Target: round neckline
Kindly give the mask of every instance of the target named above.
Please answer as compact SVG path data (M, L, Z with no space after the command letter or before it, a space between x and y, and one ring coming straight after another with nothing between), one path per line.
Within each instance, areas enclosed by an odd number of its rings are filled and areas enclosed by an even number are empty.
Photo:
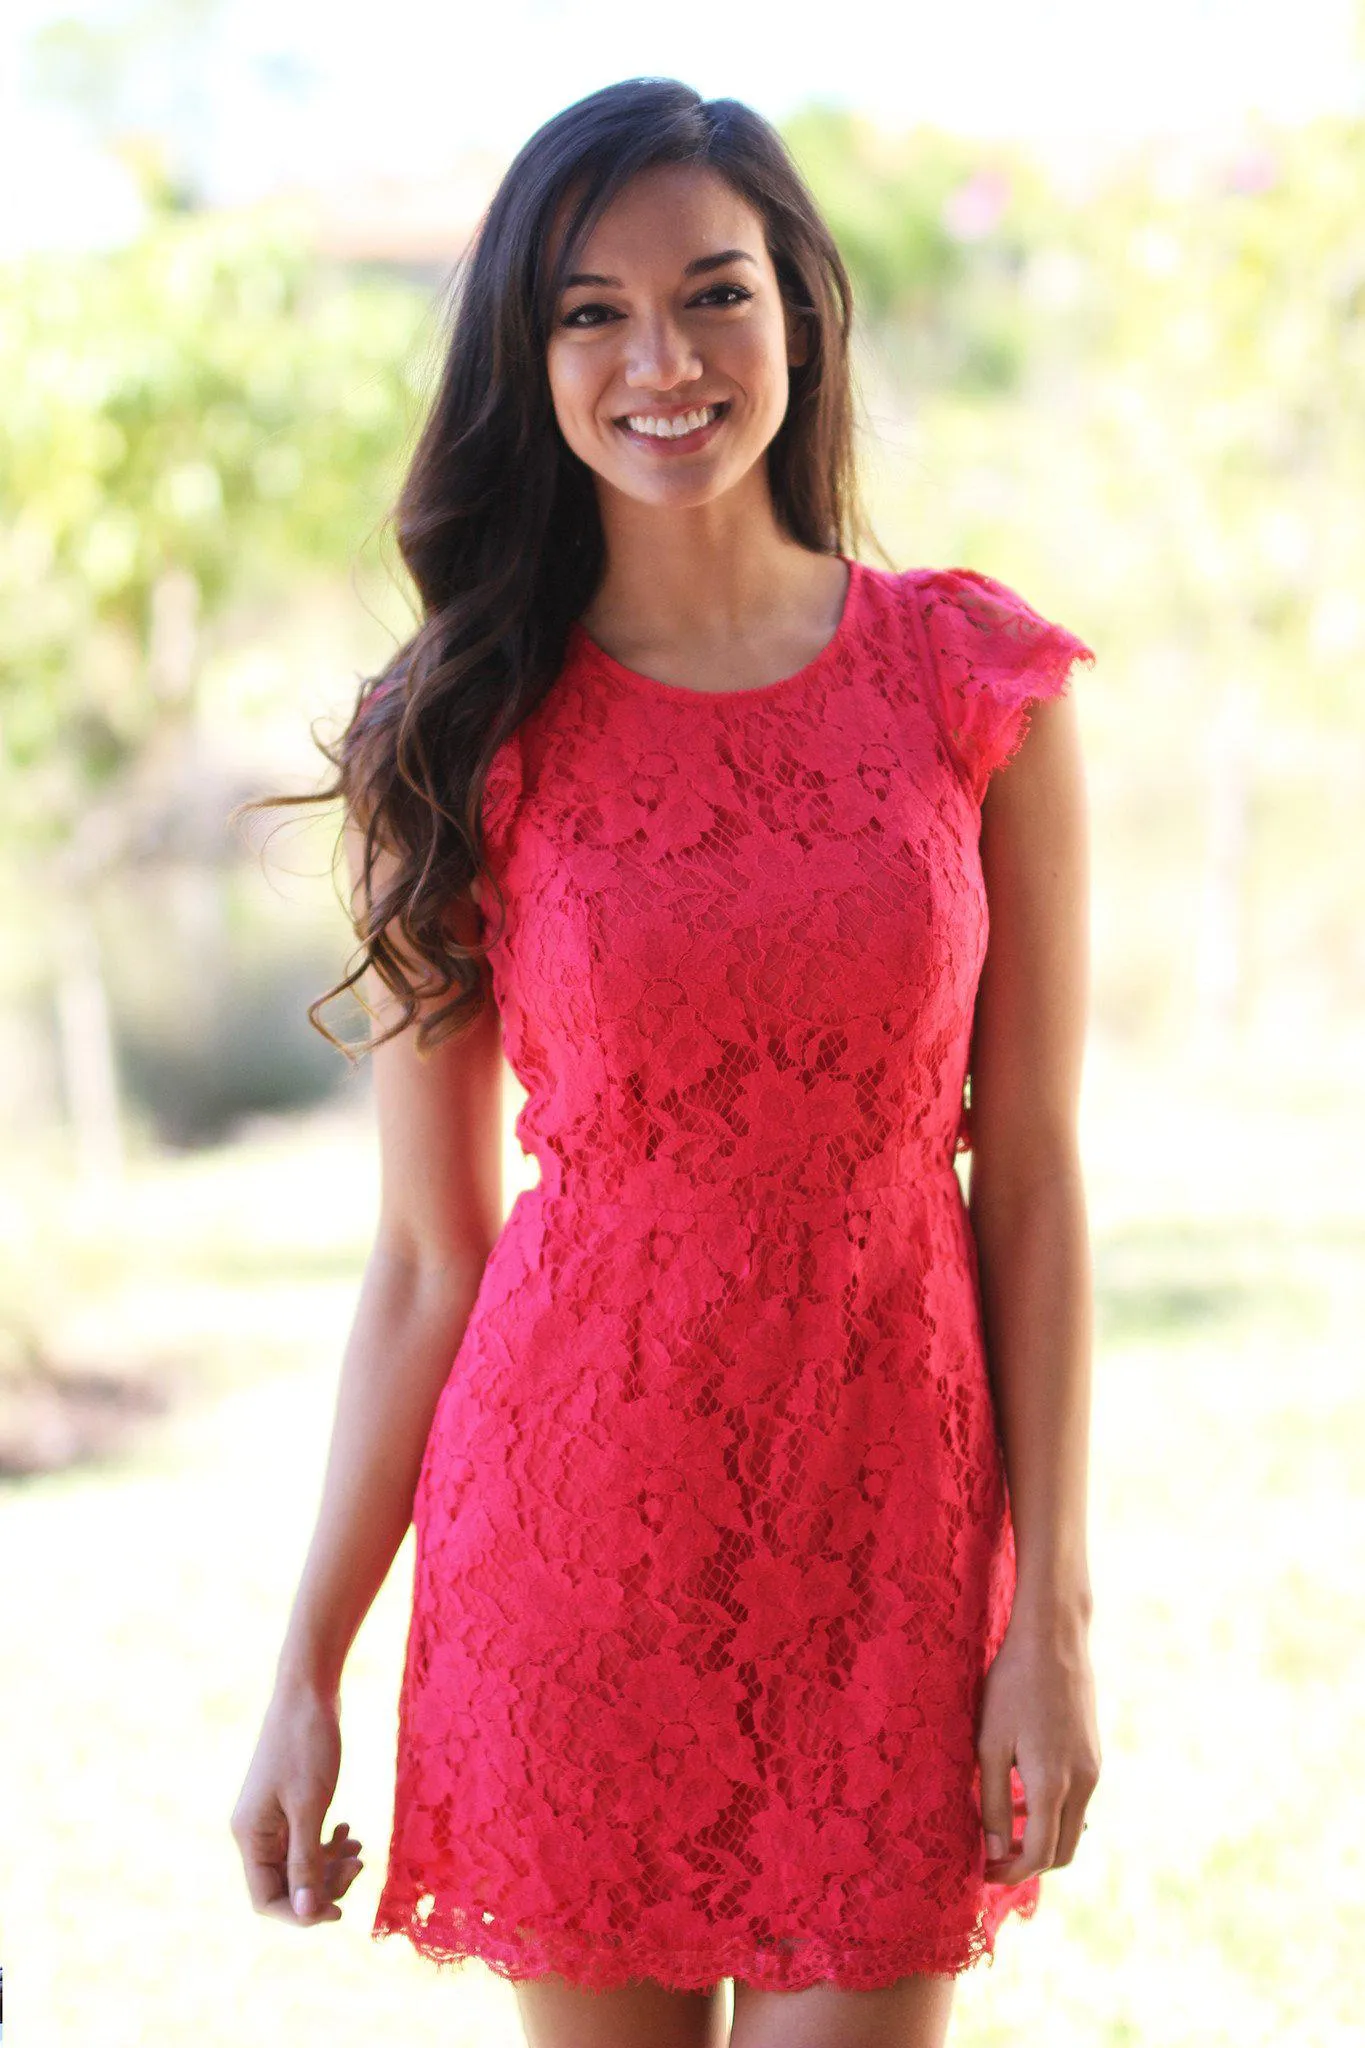
M824 670L843 649L854 615L863 565L855 559L839 553L836 558L844 562L850 571L839 620L831 637L812 659L796 671L769 684L736 689L706 690L691 685L667 682L627 667L599 645L577 619L571 623L570 635L595 666L614 680L655 692L671 700L688 699L725 703L755 699L769 699L777 693L800 686Z

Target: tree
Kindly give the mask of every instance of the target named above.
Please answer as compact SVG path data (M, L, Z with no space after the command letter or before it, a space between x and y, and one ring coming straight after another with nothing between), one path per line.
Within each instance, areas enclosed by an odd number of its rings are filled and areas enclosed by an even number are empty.
M305 567L344 565L388 505L417 403L413 340L426 306L412 286L349 275L316 262L284 217L155 212L145 233L125 249L93 255L31 255L0 270L0 369L9 397L9 434L0 448L0 791L0 857L39 865L58 1001L67 1095L89 1172L117 1170L113 1068L90 909L91 892L149 837L162 796L194 769L197 695L205 638L244 601L282 595Z

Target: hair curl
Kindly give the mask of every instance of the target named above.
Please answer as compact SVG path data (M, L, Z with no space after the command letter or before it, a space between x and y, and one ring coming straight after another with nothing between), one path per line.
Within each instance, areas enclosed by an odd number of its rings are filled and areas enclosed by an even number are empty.
M484 874L483 787L495 755L556 679L570 626L593 599L606 563L592 470L566 446L553 412L546 362L553 311L583 241L611 200L639 172L679 163L713 169L761 216L782 299L806 323L806 360L791 368L788 412L766 453L775 515L789 537L817 552L854 552L867 529L857 489L850 354L854 292L836 244L778 131L741 101L708 99L675 79L623 80L580 99L539 127L512 160L451 277L450 335L435 394L390 518L423 610L419 626L378 674L364 679L350 720L337 742L315 742L338 773L330 786L310 794L262 799L249 809L340 800L363 837L363 869L349 912L360 951L346 975L307 1009L312 1024L351 1059L400 1033L424 1007L416 1042L420 1053L471 1024L487 997L489 938L457 938L451 916ZM349 990L374 1019L358 987L368 967L401 1002L392 1029L355 1047L335 1037L318 1013ZM552 224L572 201L556 262L548 263ZM391 856L391 880L376 896L373 872L380 850Z

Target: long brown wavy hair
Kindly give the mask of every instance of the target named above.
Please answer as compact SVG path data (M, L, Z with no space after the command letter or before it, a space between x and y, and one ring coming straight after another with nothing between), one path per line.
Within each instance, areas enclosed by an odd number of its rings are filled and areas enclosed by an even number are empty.
M487 937L458 939L451 914L486 873L481 811L485 780L496 752L545 695L561 667L568 630L598 590L606 559L592 471L567 447L554 416L546 363L553 313L582 243L610 201L637 174L662 164L715 170L760 215L782 298L807 326L806 361L791 368L789 409L766 454L776 519L789 536L815 552L854 553L868 531L856 480L850 346L854 292L836 244L778 131L741 101L704 98L681 81L648 77L623 80L582 98L538 128L510 163L451 278L449 339L437 389L392 513L399 551L421 600L421 623L378 674L364 679L349 723L336 742L315 741L338 774L316 793L263 799L249 809L340 800L363 839L363 870L349 910L360 951L346 975L307 1009L312 1024L351 1059L405 1030L420 1009L419 1053L471 1024L488 996ZM399 1021L356 1047L339 1040L320 1019L321 1008L351 989L373 1020L358 986L368 967L401 1002ZM556 260L548 262L552 225L573 201ZM373 873L380 852L388 856L388 883L376 896ZM492 876L500 917L507 906Z

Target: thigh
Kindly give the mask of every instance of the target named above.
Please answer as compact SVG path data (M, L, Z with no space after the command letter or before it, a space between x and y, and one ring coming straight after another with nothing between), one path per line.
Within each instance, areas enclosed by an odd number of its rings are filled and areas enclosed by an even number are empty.
M792 1993L763 1990L737 1982L734 1987L734 2016L729 2048L941 2048L946 2043L956 1977L923 1974L904 1977L888 1987L864 1991L841 1990L827 1983Z
M586 1991L557 1975L513 1982L527 2048L647 2048L724 2048L727 2016L724 1980L709 1991L677 1992L647 1978L605 1992Z

